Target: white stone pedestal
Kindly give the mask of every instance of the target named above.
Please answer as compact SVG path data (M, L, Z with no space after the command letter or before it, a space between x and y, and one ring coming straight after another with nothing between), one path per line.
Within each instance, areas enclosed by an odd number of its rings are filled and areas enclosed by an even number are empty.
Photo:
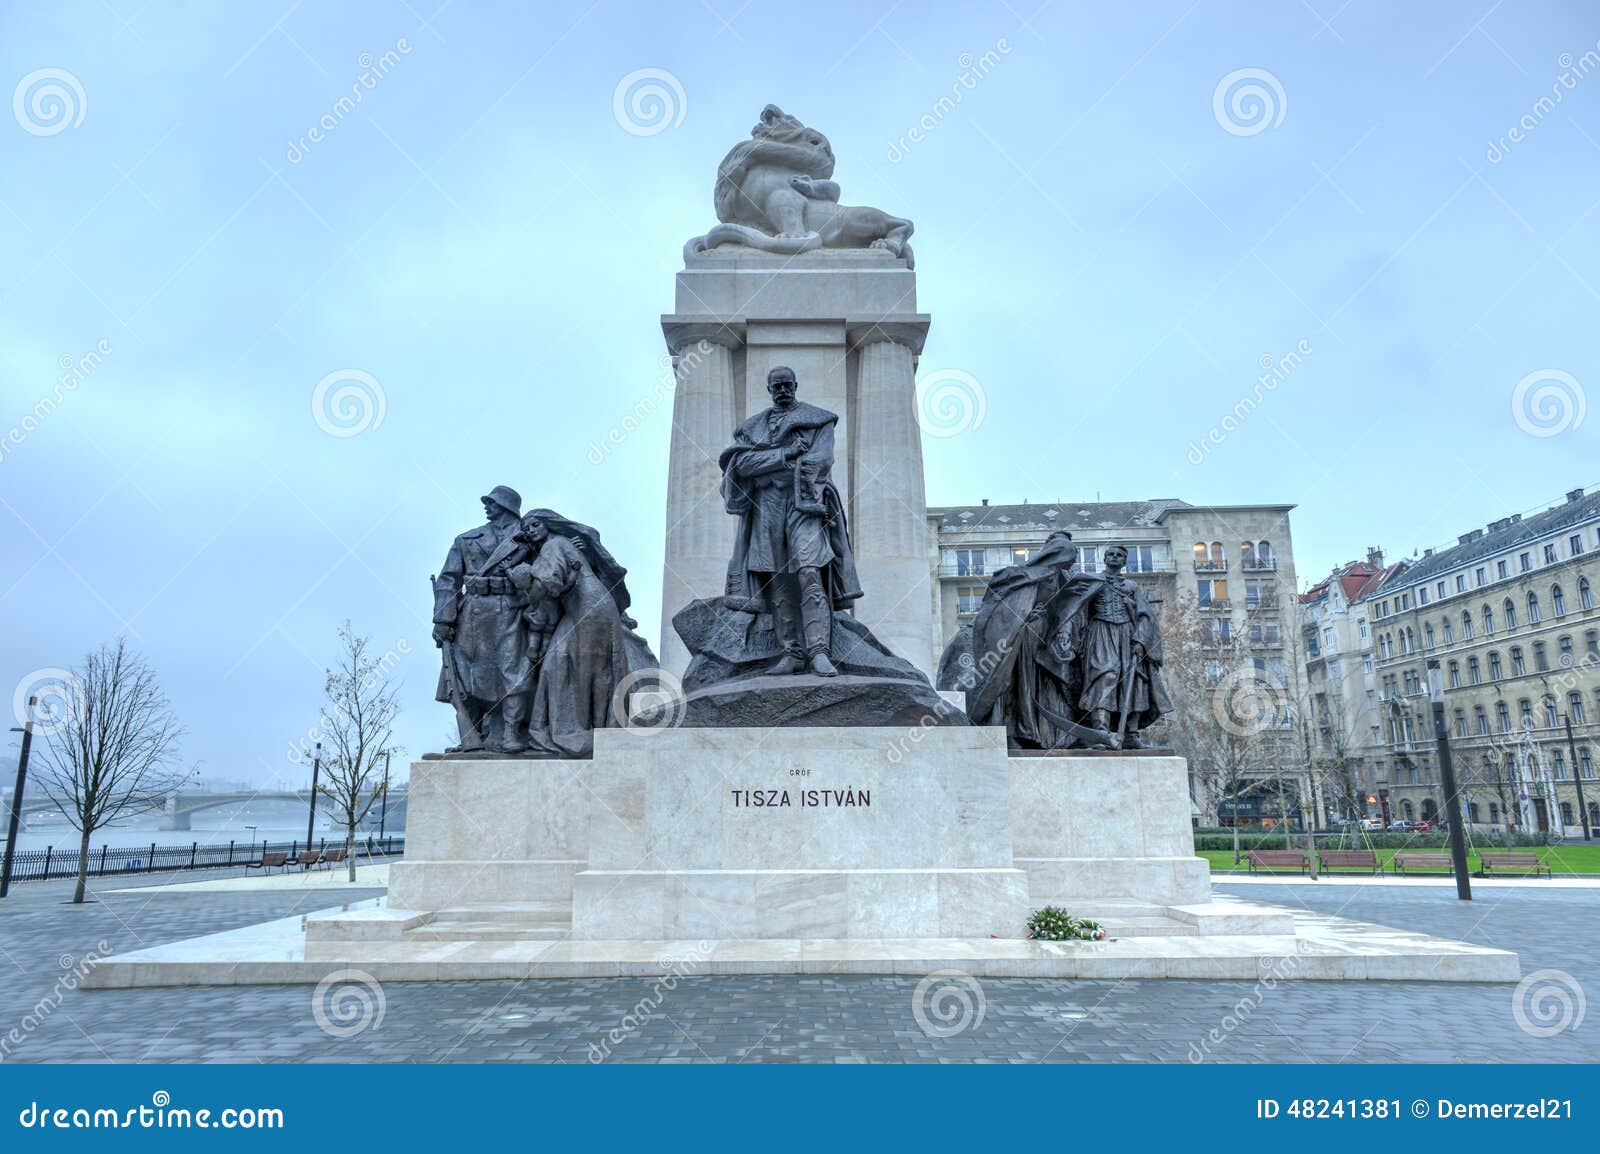
M961 727L928 729L821 728L679 729L642 737L614 731L597 735L587 869L574 878L573 935L577 939L896 938L1015 936L1027 916L1027 877L1012 861L1010 782L1004 748L989 730Z
M661 661L666 670L682 674L689 656L671 626L671 616L692 600L722 595L736 523L723 508L717 457L739 423L771 403L764 387L768 370L783 363L796 371L802 399L838 413L833 479L845 497L858 570L866 595L856 606L857 615L889 649L932 676L936 665L920 432L915 409L915 367L930 325L928 316L917 313L915 273L886 251L834 249L784 256L727 246L692 256L677 277L674 312L661 318L677 381L668 472Z

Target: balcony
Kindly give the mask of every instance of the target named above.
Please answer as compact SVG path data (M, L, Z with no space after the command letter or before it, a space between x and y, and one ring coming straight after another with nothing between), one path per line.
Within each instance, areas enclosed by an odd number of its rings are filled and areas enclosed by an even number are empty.
M1276 559L1244 559L1241 563L1242 572L1276 572Z
M970 563L952 562L941 562L937 571L940 578L952 577L982 579L986 580L990 574L981 568L976 568Z
M1208 561L1196 561L1194 565L1195 573L1226 572L1228 567L1226 561Z
M1214 598L1208 602L1201 603L1198 607L1201 612L1217 611L1218 612L1230 612L1232 608L1231 604L1231 600L1223 598Z
M1262 597L1252 600L1247 597L1245 605L1247 611L1278 611L1281 607L1281 599L1275 596Z

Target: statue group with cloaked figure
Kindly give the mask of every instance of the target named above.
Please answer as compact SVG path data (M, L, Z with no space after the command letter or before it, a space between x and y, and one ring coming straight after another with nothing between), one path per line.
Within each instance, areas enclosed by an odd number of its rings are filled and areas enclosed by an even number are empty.
M1003 725L1014 749L1038 750L1146 748L1142 734L1172 709L1161 675L1163 653L1158 619L1148 592L1125 576L1127 548L1116 544L1103 549L1104 575L1076 571L1077 554L1069 532L1054 532L1028 562L1000 570L992 577L976 617L948 646L940 662L939 687L965 690L968 713L974 724Z
M630 616L626 571L604 547L596 530L543 508L522 515L520 494L506 486L497 486L482 498L487 523L457 536L438 575L434 579L434 638L443 653L437 699L454 705L460 737L449 756L587 757L592 751L594 729L624 724L627 688L648 679L658 662Z

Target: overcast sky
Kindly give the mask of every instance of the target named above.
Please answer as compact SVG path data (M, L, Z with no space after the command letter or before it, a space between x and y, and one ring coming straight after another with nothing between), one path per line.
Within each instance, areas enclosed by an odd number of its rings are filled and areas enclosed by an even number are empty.
M925 438L929 503L1179 497L1195 503L1291 502L1299 572L1310 581L1376 543L1400 555L1600 480L1600 414L1578 422L1600 365L1594 322L1600 302L1600 55L1600 13L1592 5L1475 0L1073 5L862 3L489 3L394 0L328 5L18 0L0 7L0 87L15 94L0 134L0 673L6 691L122 632L153 661L190 731L184 753L214 776L301 783L287 750L312 723L343 618L396 657L404 685L400 738L412 756L448 741L451 713L435 703L428 578L494 483L598 527L632 578L642 630L657 637L669 417L661 411L595 465L589 449L655 386L683 241L711 225L714 166L772 101L831 137L845 199L913 218L921 308L934 318L920 373L968 373L981 400L958 435ZM664 70L665 119L633 109L618 83L641 69ZM1257 390L1262 364L1309 349L1276 387ZM1241 398L1262 402L1224 429Z

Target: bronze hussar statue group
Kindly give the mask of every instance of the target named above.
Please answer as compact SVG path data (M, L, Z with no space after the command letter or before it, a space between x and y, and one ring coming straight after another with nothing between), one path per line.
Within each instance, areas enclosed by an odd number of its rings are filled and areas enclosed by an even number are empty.
M940 687L965 689L972 723L1003 725L1013 747L1044 750L1144 748L1142 733L1172 709L1161 676L1163 654L1158 621L1146 590L1125 576L1127 548L1116 544L1103 549L1104 575L1076 571L1076 552L1070 533L1056 532L1026 563L1003 569L993 575L976 618L949 646L941 662Z
M455 538L440 574L433 578L433 634L444 655L437 697L454 705L461 739L451 754L581 757L591 753L593 729L622 724L616 697L638 671L654 669L657 661L627 613L630 602L623 569L602 545L597 531L544 508L522 515L520 494L506 486L497 486L482 498L486 523Z

